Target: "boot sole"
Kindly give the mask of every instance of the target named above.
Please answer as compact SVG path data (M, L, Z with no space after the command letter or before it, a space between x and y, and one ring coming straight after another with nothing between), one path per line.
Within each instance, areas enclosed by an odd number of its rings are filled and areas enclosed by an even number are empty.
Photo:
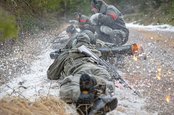
M113 110L116 109L118 102L117 98L114 99L110 102L107 103L105 107L105 111L108 112Z

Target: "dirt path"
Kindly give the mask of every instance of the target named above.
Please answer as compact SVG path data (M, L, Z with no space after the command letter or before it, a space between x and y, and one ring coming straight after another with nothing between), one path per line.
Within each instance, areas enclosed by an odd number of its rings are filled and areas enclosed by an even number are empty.
M174 33L165 31L150 31L144 28L130 28L130 38L128 44L133 43L138 43L142 45L144 49L146 56L132 57L134 56L125 57L125 64L120 70L124 73L124 77L129 83L129 84L142 93L142 98L133 95L131 90L127 89L117 89L116 94L119 101L117 109L107 115L110 115L165 115L172 115L174 112L174 88L173 90L174 84ZM46 71L49 66L52 62L49 56L50 51L52 51L50 43L58 34L59 32L54 31L53 33L46 33L34 37L39 37L40 42L34 41L37 39L33 39L33 42L29 42L28 46L35 45L29 51L26 46L25 58L24 60L31 64L29 73L22 73L22 70L20 76L11 80L9 83L7 83L0 87L0 97L9 96L17 96L22 97L27 99L35 99L41 96L58 96L59 85L59 81L51 81L46 78ZM32 55L32 51L36 49L42 53L39 55ZM0 70L1 69L6 70L8 74L9 71L6 66L1 66ZM64 36L66 33L61 33L63 34L59 36ZM9 60L3 60L9 63L10 57ZM13 62L17 62L19 61L10 60ZM19 52L15 54L19 55ZM12 72L15 74L16 71ZM135 58L137 59L135 62Z
M130 28L130 36L129 43L138 43L142 45L144 49L145 53L147 57L145 58L140 58L136 61L135 61L128 59L129 63L126 63L127 69L126 67L125 71L127 74L127 78L137 89L142 90L143 94L146 99L146 107L147 111L154 111L158 112L159 115L173 115L174 113L174 88L173 90L174 84L174 34L173 32L161 31L150 31L142 28L136 29L138 28Z

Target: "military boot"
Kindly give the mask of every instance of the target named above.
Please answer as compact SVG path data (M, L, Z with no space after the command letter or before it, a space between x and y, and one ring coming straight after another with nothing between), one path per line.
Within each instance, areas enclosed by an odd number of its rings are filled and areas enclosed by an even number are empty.
M119 30L112 30L114 31L110 32L110 39L112 39L112 40L114 44L114 45L119 46L121 46L123 42L123 39L121 34Z
M79 115L88 115L89 110L93 104L93 103L96 98L96 87L97 83L95 78L90 76L87 74L82 74L80 78L80 96L78 98L76 105L77 113L78 111Z
M82 74L80 78L80 90L81 92L79 97L77 101L78 104L90 104L94 101L95 97L95 92L96 94L95 90L95 87L97 83L96 84L96 80L95 78L90 76L87 74Z
M113 29L107 26L101 26L100 29L100 31L104 33L105 34L110 35L113 30L111 30Z
M108 112L109 112L115 109L117 106L118 101L116 97L112 97L108 95L109 96L103 96L97 99L90 111L89 114L90 115L94 115L99 114L102 115L100 114L104 115Z

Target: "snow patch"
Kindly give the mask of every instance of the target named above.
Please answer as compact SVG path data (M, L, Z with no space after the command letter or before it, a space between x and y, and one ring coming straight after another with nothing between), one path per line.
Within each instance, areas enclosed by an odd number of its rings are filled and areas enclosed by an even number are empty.
M37 60L36 60L32 63L31 64L31 73L29 74L24 74L18 77L11 80L10 81L10 82L0 87L0 98L2 98L5 96L18 96L23 97L30 100L36 99L37 97L51 95L58 96L59 94L59 87L57 81L52 81L48 79L47 78L46 73L48 68L52 62L53 60L50 59L49 54L51 51L51 49L47 49L41 53L43 54L39 56L38 55Z
M128 23L125 25L129 28L140 28L141 30L141 28L145 29L149 31L163 31L174 32L174 26L168 25L169 24L157 25L150 25L144 26L146 25L135 24L134 22L132 23Z

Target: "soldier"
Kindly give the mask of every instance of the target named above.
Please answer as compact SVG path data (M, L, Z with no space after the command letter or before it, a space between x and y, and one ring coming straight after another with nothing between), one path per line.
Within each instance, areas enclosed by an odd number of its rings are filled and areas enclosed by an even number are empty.
M90 22L90 18L88 16L84 15L83 15L80 13L75 13L76 20L78 21L78 26L81 31L88 30L89 30L94 33L95 32L94 28L91 24Z
M62 78L63 80L60 87L60 96L65 102L70 103L75 103L77 108L79 108L84 107L81 105L90 105L90 109L86 110L89 115L94 115L98 112L101 111L104 113L108 112L115 109L117 106L117 98L113 96L115 92L114 93L115 89L113 82L111 81L111 77L109 72L103 66L99 65L90 57L78 51L78 47L84 45L86 46L98 55L100 55L99 51L95 50L95 47L91 45L89 36L85 33L79 33L77 36L76 43L75 43L73 48L62 52L49 68L47 72L47 77L51 80L57 80Z
M71 25L67 27L66 32L68 34L69 38L69 40L67 41L65 46L64 49L71 49L72 48L72 44L74 43L72 43L77 36L78 35L78 31L76 29L73 25Z
M96 26L97 38L102 40L103 41L111 43L113 43L117 46L119 46L125 44L128 40L129 31L126 27L121 13L117 8L112 5L110 5L106 4L103 0L92 0L91 2L92 10L95 14L90 18L91 23Z
M73 41L75 40L78 33L78 32L74 26L72 25L71 25L67 27L66 32L67 33L69 37L68 41L65 42L62 48L50 53L50 58L53 59L57 58L60 53L65 49L71 49L73 46Z
M74 26L75 25L71 25L67 27L66 32L68 34L69 38L68 42L67 40L66 42L63 48L62 48L50 53L50 57L51 59L55 59L61 52L61 51L73 48L77 41L77 35L80 33L84 33L88 35L90 39L90 43L92 44L96 44L96 41L93 31L92 32L89 28L85 28L79 32L78 32Z
M76 12L75 15L76 20L80 23L89 23L89 17L80 13Z

